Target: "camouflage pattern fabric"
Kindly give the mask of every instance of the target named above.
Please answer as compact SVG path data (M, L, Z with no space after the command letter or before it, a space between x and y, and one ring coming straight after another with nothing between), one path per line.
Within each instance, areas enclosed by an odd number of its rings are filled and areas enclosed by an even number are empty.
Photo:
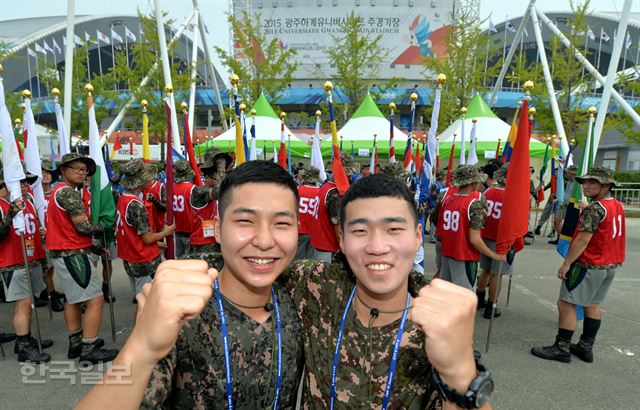
M582 184L584 180L588 179L592 179L596 180L601 184L610 184L617 187L622 186L615 181L615 175L614 171L608 168L595 166L595 167L590 168L586 174L582 176L578 176L575 178L578 183Z
M215 243L216 244L212 244L200 245L190 244L188 251L186 255L185 254L186 258L194 258L198 255L203 254L220 254L221 249L219 244Z
M212 188L201 186L194 186L192 192L190 201L192 206L198 208L204 207L210 202L217 198L216 188ZM219 189L219 183L218 185L218 191Z
M142 235L152 231L148 221L148 215L145 208L143 203L139 201L132 200L128 206L126 212L125 219L127 223L133 227L138 235Z
M337 189L333 188L327 193L326 200L326 208L329 215L330 220L333 225L340 224L339 218L341 198Z
M581 213L579 222L578 231L590 233L595 233L600 223L606 216L606 210L598 202L593 202L586 207ZM575 265L581 268L593 269L597 269L601 270L606 269L613 269L622 265L621 263L601 265L588 264L580 261L575 261Z
M227 407L224 357L219 314L213 297L198 318L186 322L179 334L175 347L154 367L141 407L145 409L167 408L190 409L218 409ZM223 298L223 304L227 321L232 372L234 405L239 409L272 409L275 392L277 364L275 321L273 314L268 320L261 324L254 321ZM276 285L275 287L279 302L282 330L283 353L282 368L282 381L279 409L294 409L303 365L301 325L290 297L283 289Z
M136 158L125 163L121 168L121 175L125 177L120 181L120 185L125 189L135 189L143 186L148 183L148 182L151 177L142 159Z
M332 369L335 341L347 300L355 284L353 276L339 260L331 264L309 260L296 262L288 269L283 280L298 308L298 314L304 328L305 364L303 409L325 409L329 407ZM378 408L382 403L393 347L400 319L386 326L369 328L358 320L352 307L347 315L336 384L337 400L336 409L348 409ZM427 359L424 347L424 334L408 319L402 341L389 405L389 409L441 409L442 401L431 378L432 368Z
M160 255L154 259L150 261L141 263L130 263L123 260L124 269L127 275L133 277L138 277L149 276L153 277L161 261Z
M311 166L309 166L302 169L299 174L305 184L310 185L318 185L323 182L320 176L320 172L318 168Z
M57 191L55 199L59 206L66 211L70 218L82 215L86 215L86 213L80 192L70 187L65 187ZM87 254L91 252L91 247L86 247L88 248L65 250L50 250L49 253L50 258L58 258L72 256L78 254Z
M488 206L486 200L483 195L480 200L474 201L470 204L469 209L469 219L470 229L481 230L484 228L488 211Z
M470 184L475 183L482 183L486 181L487 175L481 172L476 166L470 165L462 165L457 168L454 172L452 177L454 185L458 187L463 187Z
M195 176L195 172L191 168L189 162L185 160L177 160L174 165L174 183L186 182L188 181L192 183Z

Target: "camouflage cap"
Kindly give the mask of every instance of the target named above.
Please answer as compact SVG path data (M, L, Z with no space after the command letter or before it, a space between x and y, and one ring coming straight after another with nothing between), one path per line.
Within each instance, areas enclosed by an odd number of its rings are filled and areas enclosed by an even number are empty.
M444 179L446 177L447 171L443 169L439 170L438 171L436 174L436 179L441 180L439 179Z
M147 174L148 179L154 179L154 178L158 172L158 168L156 164L152 163L146 163L145 166L145 170Z
M454 172L452 177L454 186L459 187L463 187L470 184L475 183L482 183L486 181L487 175L481 172L477 167L470 165L464 165L457 168Z
M95 174L96 170L96 165L93 159L90 158L77 153L72 152L67 154L63 155L61 159L57 164L55 171L56 175L60 173L63 166L67 166L74 162L82 162L87 166L88 172L87 176L91 176Z
M566 171L568 172L577 173L578 169L579 168L575 165L571 165L567 167Z
M148 172L142 159L136 158L125 163L121 168L121 174L123 178L121 179L120 184L124 189L135 189L143 186L149 181Z
M320 184L323 182L320 176L320 171L318 168L312 166L304 167L299 174L303 180L305 184L313 185L314 184Z
M620 187L622 184L615 182L615 175L614 171L608 168L596 166L590 169L585 175L579 176L575 178L578 183L582 184L585 180L590 179L596 180L601 184L610 184L613 186Z
M218 159L223 157L225 161L225 169L229 167L233 160L231 156L227 153L222 151L216 147L212 147L207 150L204 155L204 161L202 165L200 165L201 170L204 170L214 168Z
M501 185L505 185L506 183L507 174L508 170L508 164L505 164L496 171L494 173L494 178L497 182L497 183Z
M349 178L359 171L360 169L359 164L352 159L350 155L346 155L345 153L342 153L341 156L342 163L346 173Z
M174 163L174 178L176 183L190 181L194 180L195 173L192 169L188 161L184 160L179 160Z
M389 163L385 164L380 167L380 173L391 176L391 177L396 178L404 182L407 178L409 174L405 168L404 168L400 162Z
M46 171L50 173L53 173L55 170L51 161L52 160L46 159L42 159L41 162L41 166L42 170Z

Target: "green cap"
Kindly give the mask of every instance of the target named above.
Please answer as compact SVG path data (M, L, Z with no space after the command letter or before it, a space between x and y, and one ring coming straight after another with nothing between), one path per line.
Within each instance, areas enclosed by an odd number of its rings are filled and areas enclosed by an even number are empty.
M402 181L406 181L409 174L405 168L404 168L400 162L389 163L385 164L380 167L380 173L391 176L391 177L396 178Z
M482 183L486 181L487 175L481 172L476 166L470 165L463 165L458 167L453 174L453 182L454 186L459 187L463 187L470 184L475 183Z
M622 185L615 181L615 175L614 171L608 168L596 166L590 169L585 175L579 176L576 177L576 181L581 184L585 181L583 180L592 179L597 180L601 184L610 184L613 186L619 187Z
M41 162L41 166L42 170L52 173L56 170L55 169L52 164L51 160L47 159L42 159Z
M224 158L225 162L225 169L229 167L233 160L231 156L225 152L222 151L216 147L212 147L207 150L204 155L204 161L202 165L200 165L200 169L204 171L205 170L213 168L216 166L216 163L219 158Z
M300 171L300 176L306 185L307 184L312 185L316 184L320 184L323 182L320 176L320 171L318 168L311 166L305 167Z
M184 160L177 160L174 165L174 179L176 183L191 181L195 178L195 173L192 169L188 161Z
M73 152L71 153L65 154L57 164L57 168L55 169L55 173L59 175L63 166L67 166L74 162L82 162L87 166L88 172L87 176L91 176L95 174L96 170L96 165L93 159Z
M120 184L124 189L135 189L144 186L149 180L149 174L142 159L136 158L125 163L121 168L121 174L123 178L121 179Z

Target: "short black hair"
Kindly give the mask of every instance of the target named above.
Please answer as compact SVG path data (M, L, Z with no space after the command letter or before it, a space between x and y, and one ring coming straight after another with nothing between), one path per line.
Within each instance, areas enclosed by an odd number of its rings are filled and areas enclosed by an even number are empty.
M298 197L297 185L289 173L282 168L277 164L271 161L256 160L247 162L232 170L223 180L221 184L218 202L218 212L221 220L225 210L228 207L233 189L244 184L253 183L275 184L281 186L290 190L295 198L297 211Z
M396 178L385 174L373 174L359 179L351 185L342 199L340 209L340 220L341 226L344 226L346 207L349 203L359 199L386 197L396 198L406 201L417 226L418 220L418 214L413 194L403 182Z
M494 178L494 174L500 167L495 163L488 163L482 168L482 172L486 174L488 178L492 179Z

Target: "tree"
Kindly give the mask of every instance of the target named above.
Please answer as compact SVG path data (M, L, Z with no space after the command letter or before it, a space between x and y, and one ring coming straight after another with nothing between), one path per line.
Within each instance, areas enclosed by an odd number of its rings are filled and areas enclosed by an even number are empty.
M252 15L243 10L241 18L229 14L228 20L233 32L234 49L232 53L218 47L215 48L223 64L229 71L240 77L239 93L248 99L249 105L257 100L262 92L271 101L277 101L293 79L293 74L299 64L295 59L297 52L294 48L285 49L279 43L277 38L268 41L260 24L260 14Z
M467 104L476 93L481 91L489 81L488 80L496 76L502 65L502 59L499 55L501 51L500 46L491 43L490 32L479 27L487 20L479 20L467 8L457 10L453 18L452 28L447 35L445 40L447 52L446 56L428 56L425 60L427 76L432 78L434 74L444 73L447 77L447 82L442 92L440 115L441 122L447 125L460 117L459 109ZM425 114L430 115L431 108Z
M372 79L377 78L380 65L385 61L390 51L381 45L383 34L373 35L365 31L365 21L363 17L357 15L352 11L339 26L338 35L331 34L334 46L327 49L325 53L329 59L331 65L335 67L334 79L341 92L347 96L351 107L358 107L368 92L372 84ZM391 79L388 84L380 87L384 91L398 79ZM318 74L325 76L322 72Z

